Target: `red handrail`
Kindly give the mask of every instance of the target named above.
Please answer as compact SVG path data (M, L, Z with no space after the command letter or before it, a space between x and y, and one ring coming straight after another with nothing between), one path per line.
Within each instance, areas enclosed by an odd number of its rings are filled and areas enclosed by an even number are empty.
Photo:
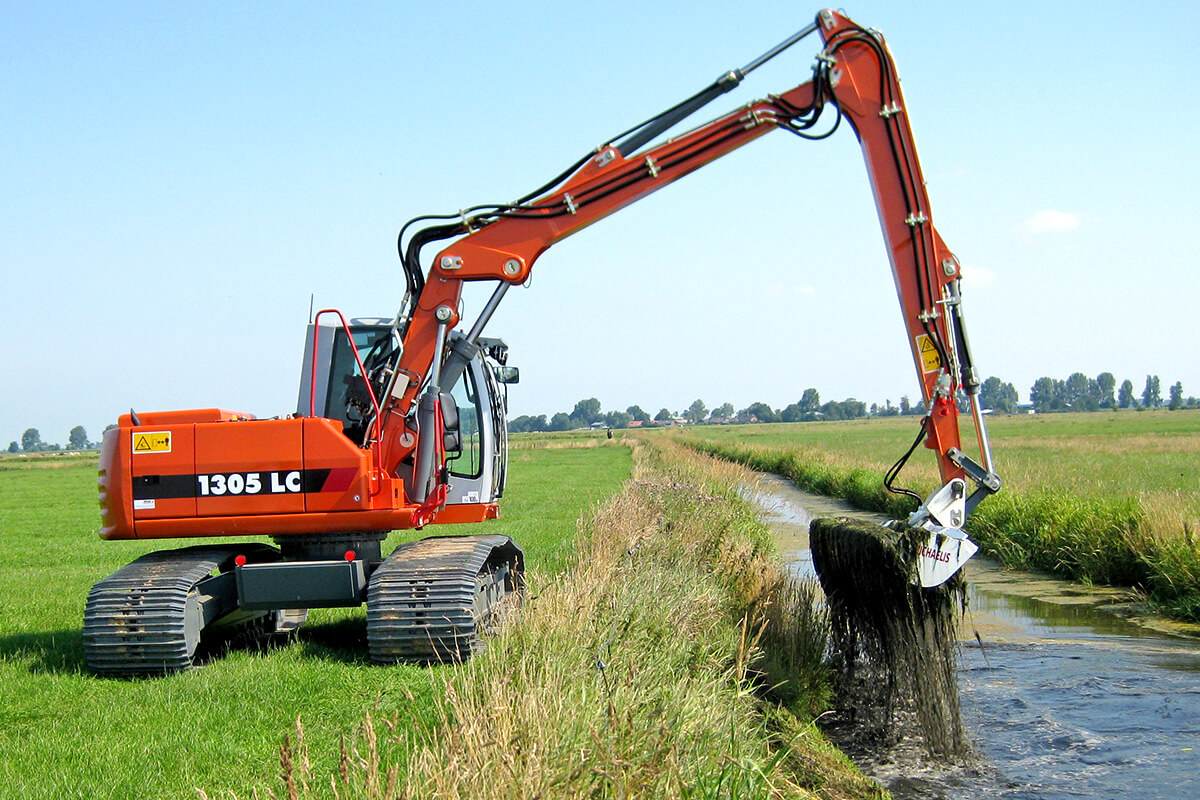
M320 318L323 314L330 313L336 314L346 335L375 411L374 425L375 429L375 436L373 441L378 442L382 440L382 419L381 408L371 385L348 324L341 312L336 309L324 309L316 313L314 320L313 352L310 381L310 417L315 417L315 394L319 339L317 333Z

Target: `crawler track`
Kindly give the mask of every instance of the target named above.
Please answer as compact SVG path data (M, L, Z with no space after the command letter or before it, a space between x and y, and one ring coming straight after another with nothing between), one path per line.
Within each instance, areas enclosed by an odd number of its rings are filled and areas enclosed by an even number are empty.
M367 631L371 660L384 663L410 661L426 663L462 660L483 647L482 634L498 622L506 604L513 601L522 589L523 553L508 537L499 535L430 538L400 546L373 573L367 592Z
M197 585L240 553L272 549L254 545L200 546L148 554L132 562L94 585L89 595L84 614L83 637L86 661L89 669L99 674L122 676L172 673L190 668L205 625L227 610L221 598L205 594Z

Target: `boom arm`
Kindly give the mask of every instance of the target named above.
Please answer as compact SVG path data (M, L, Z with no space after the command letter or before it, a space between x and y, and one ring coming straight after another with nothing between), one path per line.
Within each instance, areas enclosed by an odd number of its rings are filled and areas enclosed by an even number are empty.
M427 481L436 465L414 451L413 437L401 435L419 392L450 386L468 353L444 354L445 333L458 323L459 302L464 281L496 280L498 288L461 347L470 348L509 286L526 281L537 258L554 243L779 127L807 138L823 138L807 133L828 104L852 125L861 143L890 259L910 347L928 413L922 429L926 446L936 453L944 484L970 477L978 486L967 509L998 488L978 400L979 385L962 324L959 263L933 227L928 199L893 61L881 38L834 11L823 10L814 24L742 70L733 70L704 91L631 132L626 142L604 145L533 199L509 206L491 208L415 235L410 257L430 240L460 236L436 256L427 279L414 281L410 262L410 289L415 291L396 375L385 405L382 443L385 465L391 469L415 454L417 476ZM639 151L645 143L698 108L736 85L744 74L815 29L825 41L810 82L753 103L661 144ZM970 397L982 465L962 455L955 398L960 390Z

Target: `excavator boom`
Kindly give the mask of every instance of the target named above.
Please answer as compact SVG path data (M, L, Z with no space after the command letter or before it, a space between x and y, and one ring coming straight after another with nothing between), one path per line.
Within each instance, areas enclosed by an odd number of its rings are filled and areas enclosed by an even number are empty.
M863 29L838 12L824 9L813 24L740 70L730 71L710 87L636 129L624 141L601 146L536 199L480 212L419 241L459 237L437 254L414 302L398 372L408 377L388 398L388 426L403 425L436 360L443 358L436 331L456 325L464 281L496 281L500 288L473 328L480 331L507 288L527 281L537 258L553 244L773 130L781 129L805 138L824 138L811 132L827 106L851 125L861 144L874 195L913 360L928 413L924 421L924 443L936 454L943 481L972 480L987 494L998 488L977 396L979 385L962 322L959 262L934 227L927 193L894 63L879 33ZM781 94L745 106L662 143L640 150L652 137L735 86L743 75L815 30L825 41L811 80ZM972 402L980 454L978 463L963 454L956 401L961 392ZM410 455L407 448L389 447L384 462L394 465Z

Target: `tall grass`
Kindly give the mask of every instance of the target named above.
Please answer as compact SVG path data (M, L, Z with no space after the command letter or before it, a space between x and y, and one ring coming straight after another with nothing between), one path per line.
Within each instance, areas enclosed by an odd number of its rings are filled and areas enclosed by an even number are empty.
M308 755L297 744L303 726L283 749L283 793L288 797L421 798L724 798L885 797L882 791L858 774L818 733L808 713L822 706L828 687L820 664L826 636L810 595L787 586L773 557L769 533L737 494L739 468L715 467L668 444L636 447L634 475L621 494L582 521L572 560L562 576L533 578L536 589L521 612L491 641L486 653L455 669L445 679L439 726L420 734L377 717L364 723L356 740L344 750L343 769L319 781L302 769ZM786 630L777 620L796 621L796 612L810 623L800 632Z
M972 537L1006 566L1039 570L1081 582L1137 588L1161 612L1185 621L1200 622L1200 554L1189 518L1177 515L1168 526L1158 503L1143 495L1070 491L1015 481L978 506L967 526ZM783 432L776 430L767 444L746 425L748 441L740 441L737 429L725 429L717 435L679 434L673 438L702 453L739 462L753 469L784 475L806 490L846 500L857 507L902 518L915 509L916 501L888 493L882 483L882 465L865 468L859 451L852 448L835 453L809 444L789 445ZM908 486L926 497L936 486L936 474L927 467L914 470Z

